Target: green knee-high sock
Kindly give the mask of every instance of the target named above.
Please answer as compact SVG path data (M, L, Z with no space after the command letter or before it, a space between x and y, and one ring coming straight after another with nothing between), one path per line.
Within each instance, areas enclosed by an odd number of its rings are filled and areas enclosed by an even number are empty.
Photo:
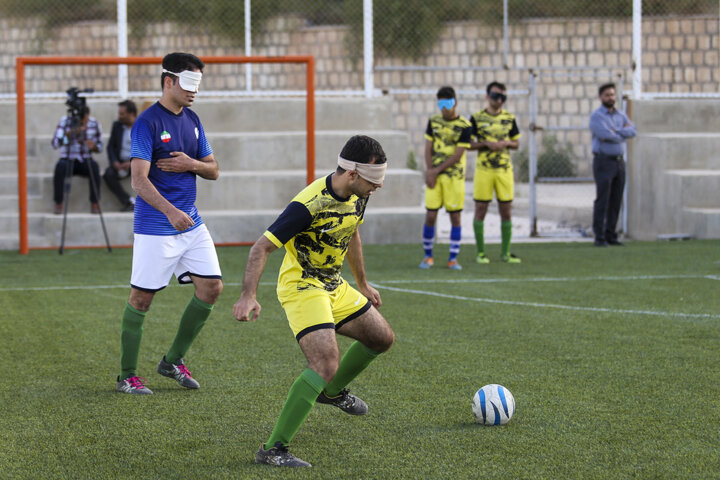
M343 388L344 388L366 368L366 367L380 354L368 348L360 342L356 341L348 349L341 360L337 371L334 377L325 388L326 394L331 397L337 396Z
M166 356L166 361L173 363L184 356L187 352L208 318L213 309L213 305L207 303L193 296L182 315L176 336Z
M502 256L506 256L510 255L510 248L512 232L512 223L509 219L508 221L501 221L501 239L502 243L501 248L501 252Z
M127 303L122 317L121 330L121 370L120 381L136 375L140 347L143 331L143 324L146 314L134 308Z
M485 254L484 233L484 221L473 220L473 224L476 244L478 254Z
M278 441L287 447L312 409L318 396L326 385L325 381L318 373L308 367L296 380L293 384L289 392L285 403L273 430L264 448L272 448Z

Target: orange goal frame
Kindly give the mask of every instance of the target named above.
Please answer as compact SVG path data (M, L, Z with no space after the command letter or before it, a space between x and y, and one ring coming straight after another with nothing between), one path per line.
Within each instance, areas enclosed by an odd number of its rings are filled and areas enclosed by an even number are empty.
M28 237L27 166L25 91L25 65L65 65L69 64L90 65L128 65L161 64L163 57L49 57L28 56L16 58L17 126L18 176L19 220L19 234L20 254L29 254ZM207 64L232 63L253 63L262 64L283 63L304 64L306 68L306 99L307 161L307 184L315 180L315 139L314 56L286 56L270 57L248 56L205 56L200 58Z

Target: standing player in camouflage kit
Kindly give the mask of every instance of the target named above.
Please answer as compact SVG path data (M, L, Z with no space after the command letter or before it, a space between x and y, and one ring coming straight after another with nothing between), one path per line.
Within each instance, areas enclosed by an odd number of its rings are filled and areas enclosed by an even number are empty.
M144 319L156 292L166 287L174 273L180 283L194 283L195 293L182 315L176 336L169 350L159 363L157 371L164 376L172 378L185 388L196 389L200 386L184 364L183 358L209 316L222 289L221 272L213 241L195 206L197 176L211 180L218 179L219 169L199 118L189 107L193 102L201 80L204 63L196 56L186 53L171 53L163 58L161 75L162 93L160 100L142 113L134 123L131 134L131 160L132 186L138 195L134 211L134 244L130 296L122 317L121 355L121 375L117 378L116 391L133 394L152 394L151 390L144 386L144 379L136 375Z
M485 264L491 260L485 255L484 232L484 220L494 192L498 202L498 207L501 219L501 261L508 263L520 263L521 259L510 252L512 229L511 213L514 194L514 183L512 163L509 150L518 148L520 133L515 120L515 116L502 107L507 99L505 85L497 82L492 82L487 87L487 107L471 116L472 131L475 139L471 144L470 150L478 150L478 154L474 179L474 190L473 197L475 202L474 228L477 250L476 263Z
M437 91L438 107L441 112L430 116L425 134L426 189L425 193L426 215L422 233L423 241L424 257L419 266L423 269L429 269L434 265L433 246L435 235L435 226L439 209L444 206L450 217L451 224L450 243L450 252L448 260L448 268L455 270L463 269L457 260L460 248L461 236L461 213L464 207L466 163L466 149L470 147L471 134L470 123L463 117L457 114L457 102L454 88L444 85Z

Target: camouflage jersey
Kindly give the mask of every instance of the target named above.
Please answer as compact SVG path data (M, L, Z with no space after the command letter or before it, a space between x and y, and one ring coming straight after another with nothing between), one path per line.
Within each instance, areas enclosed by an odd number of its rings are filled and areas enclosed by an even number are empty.
M441 113L430 116L425 134L425 138L432 142L432 162L434 167L442 163L449 157L453 155L458 147L463 147L467 149L470 147L471 133L472 132L470 123L465 118L461 116L449 121L444 119ZM452 178L464 179L466 170L466 154L464 152L460 160L456 163L441 172L441 174L449 175Z
M264 235L278 247L285 246L286 252L279 274L277 290L286 292L318 288L333 292L342 282L341 271L350 241L358 226L362 223L367 200L353 195L347 198L341 198L333 190L331 184L332 174L323 178L319 178L298 193L284 211L267 230Z
M518 140L521 136L515 120L515 116L507 111L503 109L496 115L492 115L485 110L474 113L471 117L472 131L473 135L478 142L488 141L495 142L503 140ZM502 168L506 170L512 168L511 157L507 148L499 151L483 150L478 151L476 169L495 169Z

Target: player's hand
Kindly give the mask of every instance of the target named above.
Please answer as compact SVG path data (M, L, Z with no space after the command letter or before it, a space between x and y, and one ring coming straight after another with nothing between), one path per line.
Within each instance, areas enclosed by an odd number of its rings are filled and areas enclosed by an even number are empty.
M382 304L381 298L379 293L373 286L368 285L360 289L362 294L367 297L375 308L379 308Z
M503 141L499 141L497 142L486 142L487 147L492 151L498 151L503 150L506 146L505 142Z
M85 140L85 143L89 151L96 151L97 147L96 143L92 140L89 139Z
M261 310L261 306L255 298L247 298L242 295L234 305L233 310L233 314L236 320L242 322L246 322L250 321L255 322L259 315Z
M435 188L438 173L433 169L429 169L426 171L425 180L426 184L428 188Z
M181 232L186 230L194 225L194 221L189 215L184 212L180 210L175 208L166 216L172 225L177 231Z
M170 152L171 158L162 158L157 160L157 167L163 171L167 172L180 173L194 170L195 164L195 160L191 158L183 152Z

